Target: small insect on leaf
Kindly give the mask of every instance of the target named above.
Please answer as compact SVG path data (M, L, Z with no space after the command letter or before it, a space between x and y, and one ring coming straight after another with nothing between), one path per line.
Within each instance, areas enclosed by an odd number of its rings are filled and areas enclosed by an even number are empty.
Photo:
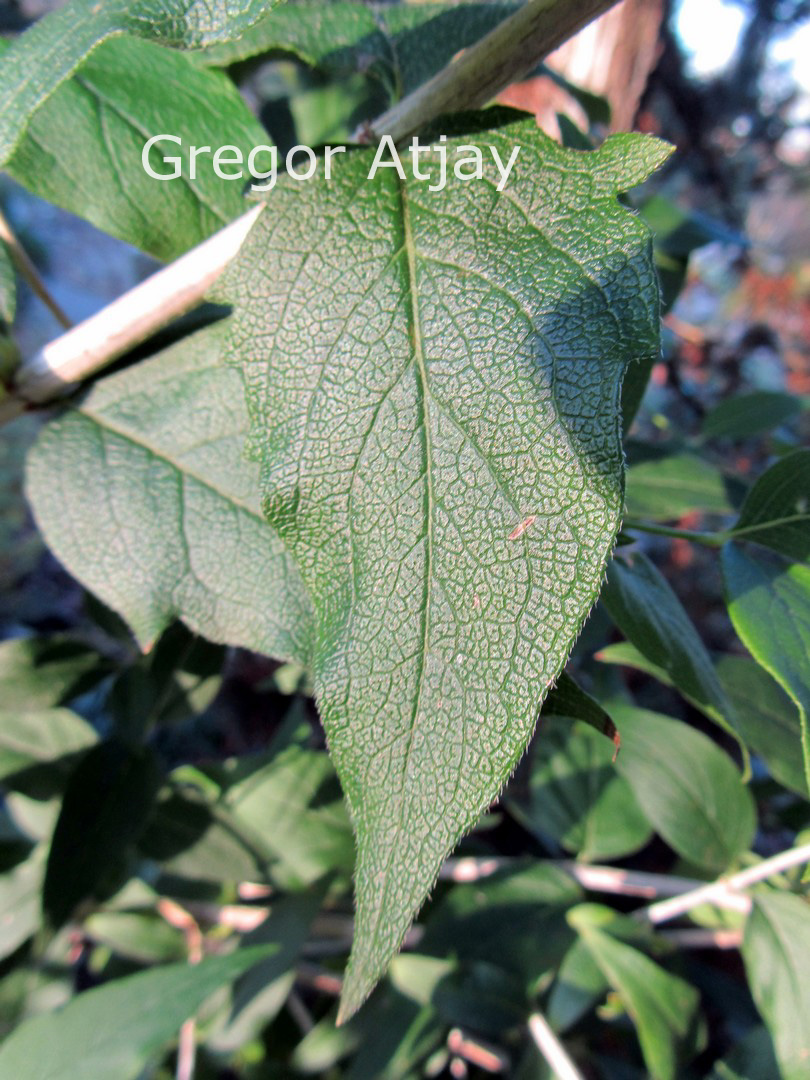
M509 535L508 540L515 540L519 538L537 521L537 515L530 515L521 522Z

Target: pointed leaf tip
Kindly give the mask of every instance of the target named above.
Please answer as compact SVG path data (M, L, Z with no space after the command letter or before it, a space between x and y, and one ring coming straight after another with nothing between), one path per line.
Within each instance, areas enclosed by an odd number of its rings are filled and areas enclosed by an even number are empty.
M593 197L608 169L599 154L569 154L541 135L532 119L485 132L503 162L520 151L504 192L492 157L483 180L463 182L451 175L441 192L384 168L369 180L373 151L355 150L304 185L282 178L273 191L274 213L260 218L229 271L234 308L229 354L245 375L254 442L260 451L265 512L299 567L318 620L314 669L317 701L340 779L351 807L358 843L356 932L339 1015L343 1022L357 1010L385 970L455 844L499 793L527 746L546 687L557 678L601 586L622 511L622 461L615 405L624 370L633 357L658 355L658 290L646 225L611 198ZM623 149L622 177L645 175L662 154L632 139ZM447 153L469 140L448 140ZM533 522L515 537L516 522Z

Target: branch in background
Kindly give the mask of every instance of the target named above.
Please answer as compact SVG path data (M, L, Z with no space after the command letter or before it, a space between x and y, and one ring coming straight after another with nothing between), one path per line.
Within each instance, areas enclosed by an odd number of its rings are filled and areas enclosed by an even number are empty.
M174 901L164 897L157 902L157 909L161 916L171 925L181 930L185 937L189 964L196 965L202 961L204 952L204 942L202 933L196 921L190 913ZM177 1056L176 1080L193 1080L196 1054L196 1020L192 1017L183 1024L180 1031Z
M246 214L43 349L19 368L14 384L14 394L28 403L44 403L66 392L199 303L240 248L262 207L255 207ZM524 74L570 36L615 4L616 0L531 0L434 77L374 122L372 129L376 136L390 135L397 140L416 131L445 113L486 103L508 83ZM0 424L22 411L14 401L0 412Z
M14 233L9 223L0 210L0 240L6 244L11 258L19 274L64 328L70 328L72 323L51 294L32 261Z
M535 1044L552 1071L557 1080L584 1080L583 1076L571 1059L563 1045L544 1017L540 1013L536 1012L529 1017L528 1026L530 1034Z
M449 1052L480 1069L491 1074L504 1073L508 1071L510 1063L508 1057L500 1050L492 1046L487 1045L463 1032L460 1028L453 1028L447 1035L447 1045Z
M724 929L716 930L697 928L687 928L660 932L660 937L678 948L697 949L718 949L723 950L739 948L742 944L743 930Z
M618 0L584 0L574 3L569 0L531 0L526 5L453 61L446 68L386 112L371 125L371 133L378 138L388 134L397 142L425 126L440 115L477 108L487 103L508 85L524 76L553 51L585 26L614 5Z
M692 890L676 897L656 903L637 913L655 925L687 913L704 903L723 906L731 899L745 900L747 906L746 910L750 909L750 898L740 896L741 890L793 867L810 863L810 843L780 853L753 866L728 877Z

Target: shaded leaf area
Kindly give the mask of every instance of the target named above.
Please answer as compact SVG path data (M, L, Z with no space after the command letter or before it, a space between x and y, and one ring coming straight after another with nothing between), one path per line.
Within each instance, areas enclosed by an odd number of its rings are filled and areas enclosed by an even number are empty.
M810 673L807 660L810 653L810 565L790 561L788 557L755 544L733 541L722 547L721 560L728 610L736 632L753 657L772 675L798 707L801 724L801 741L807 786L810 791ZM787 542L792 547L794 541L791 532Z
M126 35L153 40L161 45L179 48L193 48L239 36L274 6L274 0L220 0L213 4L199 0L76 0L68 6L50 13L17 38L4 56L0 72L0 163L5 164L17 145L33 115L96 47L111 36Z
M785 1080L801 1080L807 1074L807 1062L810 1055L810 985L806 976L810 963L810 921L806 899L798 896L770 891L763 891L756 894L752 913L747 923L742 952L751 991L772 1036L781 1075Z
M406 94L437 73L462 49L468 47L491 30L521 6L511 0L481 3L398 5L371 7L365 4L348 2L320 3L304 0L290 3L254 25L242 37L207 48L196 58L205 65L225 66L262 54L290 54L335 76L344 76L357 72L365 73L382 82L393 98Z
M562 717L546 720L544 708L539 735L532 751L532 764L526 801L510 798L507 806L517 818L543 841L550 840L585 861L622 857L642 848L651 838L653 830L640 808L630 785L613 765L614 748L592 728Z
M198 159L191 179L190 146L235 147L246 157L252 146L268 143L268 137L231 82L218 72L200 70L187 56L135 38L118 38L104 42L34 115L22 139L6 167L10 174L30 191L92 222L97 227L161 259L170 260L199 243L244 210L243 180L222 181L213 171L210 153ZM156 180L142 166L142 151L148 139L164 132L182 140L182 144L164 141L150 150L149 161L156 174L170 176L175 167L163 157L179 158L183 174L177 179ZM3 65L11 54L0 45ZM226 174L237 171L223 165Z
M232 1053L260 1035L262 1028L274 1019L284 1006L295 983L297 962L323 898L323 890L317 887L307 894L281 898L273 903L270 913L257 929L243 937L243 947L250 948L268 944L274 946L267 957L238 979L232 990L229 1010L209 1037L209 1044L216 1053Z
M279 539L262 519L257 505L258 468L241 457L248 417L238 375L219 362L225 328L217 323L131 369L104 378L73 408L44 428L27 464L27 494L39 526L54 552L72 574L126 620L143 647L149 647L176 617L210 640L247 647L276 657L307 662L310 648L311 606L294 563Z
M756 823L755 807L751 794L730 757L706 736L673 719L649 711L616 704L612 709L622 737L622 748L615 766L629 784L646 818L664 840L685 859L714 873L725 870L748 849L753 839Z
M466 965L483 964L520 976L523 993L546 972L556 967L575 938L565 918L567 910L583 898L580 888L564 870L552 864L526 861L508 870L500 871L484 881L457 886L432 909L419 950L434 957L459 956Z
M236 306L229 349L245 380L266 515L297 561L317 614L314 689L358 837L357 929L344 995L344 1016L355 1010L380 977L432 883L445 856L496 795L527 744L543 694L560 671L599 589L621 510L621 464L616 407L625 364L657 349L657 293L645 227L616 203L615 193L638 182L669 153L659 141L617 136L592 155L564 151L528 122L511 123L486 135L504 160L520 148L508 190L499 197L493 167L475 184L454 179L439 194L386 168L369 181L370 150L344 155L329 184L320 175L304 186L282 181L228 274Z
M35 1076L40 1080L56 1080L73 1074L91 1080L135 1080L160 1049L176 1035L182 1025L214 991L258 963L270 950L270 946L258 946L218 957L212 957L193 967L184 962L140 973L91 990L75 998L64 1009L33 1018L20 1025L0 1047L0 1076Z

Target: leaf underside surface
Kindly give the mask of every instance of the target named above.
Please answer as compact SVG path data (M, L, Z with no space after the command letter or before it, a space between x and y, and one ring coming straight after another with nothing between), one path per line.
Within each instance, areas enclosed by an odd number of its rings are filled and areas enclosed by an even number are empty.
M210 640L248 648L279 658L308 663L311 644L312 607L292 558L262 518L258 503L258 468L241 456L248 422L239 376L220 361L225 326L221 323L202 330L137 365L99 381L75 408L46 425L27 459L26 492L38 525L52 550L74 576L125 619L146 650L176 617Z
M315 608L314 678L318 704L358 837L355 940L343 993L341 1018L353 1014L378 980L434 882L443 859L500 791L531 737L540 702L563 665L599 590L623 506L618 394L629 361L658 353L658 294L646 227L615 200L665 159L670 150L657 140L619 135L593 154L563 150L544 137L531 119L486 132L505 162L516 145L522 149L504 193L490 156L483 180L451 180L442 192L383 168L369 181L372 150L342 154L330 180L282 181L229 272L235 309L228 355L243 370L252 425L249 447L260 462L264 512L297 562Z

